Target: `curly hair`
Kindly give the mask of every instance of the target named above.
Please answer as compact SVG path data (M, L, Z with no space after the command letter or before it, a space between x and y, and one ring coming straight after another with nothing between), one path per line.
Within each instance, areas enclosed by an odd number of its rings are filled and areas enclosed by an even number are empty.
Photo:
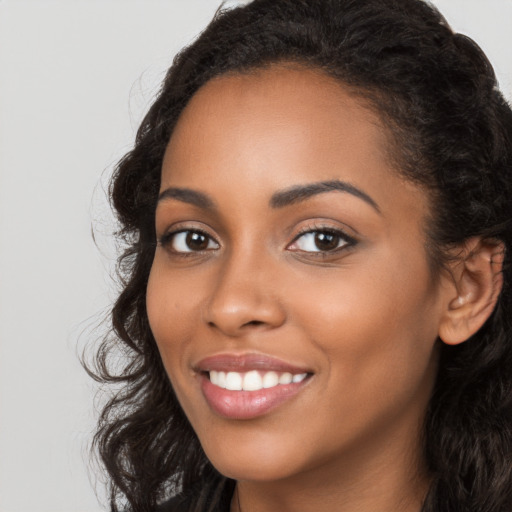
M254 0L245 6L220 10L198 39L178 54L166 76L158 96L140 126L133 149L120 161L111 180L111 199L120 224L119 236L127 246L118 263L123 288L112 310L113 329L96 354L95 378L105 383L118 384L117 391L102 411L94 441L110 479L111 510L154 511L158 504L179 491L187 492L201 481L201 489L218 489L227 483L207 459L176 398L160 358L146 312L146 287L155 249L154 217L164 152L182 110L197 90L212 78L227 73L245 73L283 61L323 71L367 100L389 129L392 141L390 150L397 172L426 190L433 203L428 233L428 249L433 267L439 269L445 264L449 247L475 236L501 241L505 247L504 284L496 308L484 326L468 342L455 346L442 345L436 385L428 408L423 435L425 459L432 478L421 512L503 512L512 510L512 282L510 259L512 252L512 111L499 91L493 69L480 48L469 37L454 33L440 13L423 0ZM188 509L192 511L205 496L200 491ZM119 350L124 363L119 367Z

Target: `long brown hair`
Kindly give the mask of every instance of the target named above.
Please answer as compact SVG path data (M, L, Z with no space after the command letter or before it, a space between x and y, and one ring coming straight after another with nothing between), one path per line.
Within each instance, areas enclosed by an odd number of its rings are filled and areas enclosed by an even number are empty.
M145 300L146 286L155 248L154 214L163 155L180 113L195 92L208 80L224 73L245 72L281 61L292 61L324 71L368 99L393 134L397 171L425 188L434 200L433 217L429 229L429 247L433 265L442 266L446 247L477 235L501 240L506 248L503 290L493 315L470 341L455 347L442 346L440 368L424 431L425 458L433 478L422 512L504 512L512 509L512 317L510 256L512 249L512 111L498 90L492 67L478 46L466 36L454 33L436 9L421 0L255 0L245 6L220 11L199 38L176 57L162 85L160 93L141 124L133 149L119 162L111 182L111 199L120 224L119 236L127 247L118 264L123 288L112 310L112 331L99 348L93 373L99 381L120 385L120 389L104 407L94 441L110 478L111 511L153 512L158 503L179 492L194 496L194 488L217 489L223 480L204 455L197 438L182 411L165 372L147 318ZM191 511L205 495L200 492L186 503ZM119 352L125 362L119 366Z

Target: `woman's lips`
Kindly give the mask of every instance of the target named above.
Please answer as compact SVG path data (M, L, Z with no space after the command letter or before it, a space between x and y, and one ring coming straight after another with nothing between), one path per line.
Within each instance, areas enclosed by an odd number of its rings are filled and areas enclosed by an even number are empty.
M299 367L271 357L257 354L239 355L222 354L202 359L195 367L200 377L201 389L204 396L209 405L217 414L230 419L251 419L265 414L295 396L309 379L311 373L308 369Z
M220 371L232 371L245 372L253 370L284 372L288 372L294 374L307 373L311 372L305 367L301 367L267 355L254 353L240 354L234 354L222 353L207 357L198 362L194 367L198 371L204 372L213 370Z

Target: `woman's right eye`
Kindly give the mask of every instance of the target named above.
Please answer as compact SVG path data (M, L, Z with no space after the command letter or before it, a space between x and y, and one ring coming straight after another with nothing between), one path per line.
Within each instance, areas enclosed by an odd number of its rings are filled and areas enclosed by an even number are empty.
M218 243L206 233L196 230L182 230L164 235L160 240L160 244L164 247L169 248L172 252L179 253L186 253L201 252L218 249L220 247Z

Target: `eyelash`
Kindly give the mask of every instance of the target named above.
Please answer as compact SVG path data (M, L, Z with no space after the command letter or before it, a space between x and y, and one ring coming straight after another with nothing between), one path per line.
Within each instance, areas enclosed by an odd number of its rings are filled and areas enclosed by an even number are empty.
M170 252L172 252L173 256L183 257L187 257L199 254L203 254L213 248L207 248L203 250L175 250L171 245L178 235L183 234L192 234L199 235L208 239L208 246L212 242L216 244L218 249L220 245L210 234L200 229L194 228L184 229L178 229L174 231L165 233L158 241L159 245L165 248L168 247Z
M307 254L313 257L319 257L324 258L336 254L356 245L357 241L340 229L326 226L315 226L306 227L299 232L287 247L288 250ZM158 240L158 244L164 248L169 247L169 251L175 256L182 257L188 257L205 253L212 250L218 249L220 245L211 235L200 229L190 228L188 229L179 229L166 233ZM320 234L325 234L339 238L338 243L345 242L339 247L327 250L307 251L299 249L290 249L290 247L296 244L299 240L307 235L312 235L316 233L315 237ZM208 239L208 246L213 242L217 247L207 247L202 250L176 250L170 246L179 234L190 234L199 235ZM317 239L312 242L316 245Z
M348 235L341 229L323 225L316 225L303 228L295 237L291 244L287 246L289 248L306 235L321 234L326 234L339 238L338 243L344 242L341 246L330 250L304 251L297 249L293 250L296 252L302 252L314 257L326 258L332 255L334 255L346 250L351 247L355 246L357 242L354 238ZM312 242L316 245L316 239Z

